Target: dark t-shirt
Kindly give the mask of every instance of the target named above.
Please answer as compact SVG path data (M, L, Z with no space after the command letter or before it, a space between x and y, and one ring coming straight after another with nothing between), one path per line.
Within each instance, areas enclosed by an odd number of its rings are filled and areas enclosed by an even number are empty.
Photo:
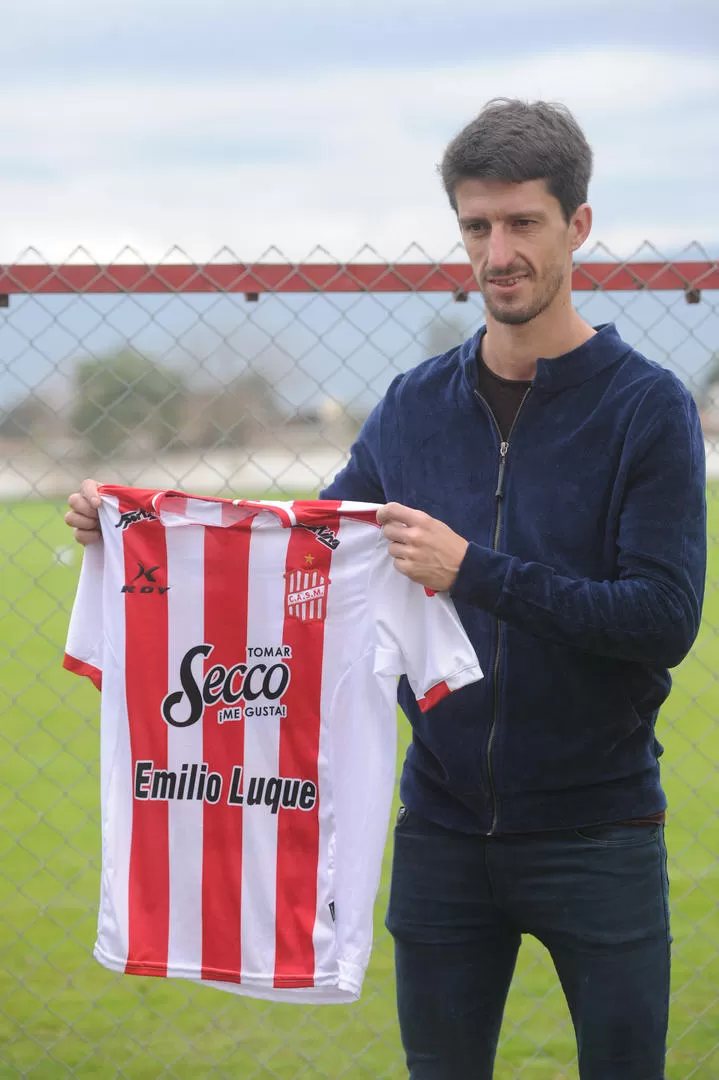
M482 359L480 350L477 357L478 379L478 391L489 407L495 419L503 441L507 441L518 410L527 391L531 385L531 380L508 380L492 372ZM621 822L615 824L663 824L665 820L665 812L663 811L649 817Z
M478 371L478 391L487 403L495 418L503 440L507 441L514 419L524 397L531 384L531 380L508 380L496 374L487 367L480 354L477 361Z

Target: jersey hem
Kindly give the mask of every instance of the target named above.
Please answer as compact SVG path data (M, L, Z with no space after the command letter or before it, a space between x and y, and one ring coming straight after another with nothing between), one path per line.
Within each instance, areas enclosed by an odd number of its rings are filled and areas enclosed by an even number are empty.
M417 700L417 704L423 713L427 711L452 692L445 680L436 684L426 691L425 695Z
M231 993L282 1002L303 1002L319 1004L342 1003L351 1003L359 1000L363 980L362 973L352 965L339 963L339 973L330 973L313 977L306 976L284 976L277 980L274 975L249 974L207 969L197 970L175 965L139 961L131 962L123 961L106 953L100 946L94 946L93 955L102 966L122 974L162 978L181 978Z
M478 664L473 664L454 673L428 689L422 697L416 700L421 712L426 712L452 693L473 681L477 681L484 676Z
M65 652L61 666L75 674L90 678L90 679L98 690L102 691L102 671L93 665L80 660Z

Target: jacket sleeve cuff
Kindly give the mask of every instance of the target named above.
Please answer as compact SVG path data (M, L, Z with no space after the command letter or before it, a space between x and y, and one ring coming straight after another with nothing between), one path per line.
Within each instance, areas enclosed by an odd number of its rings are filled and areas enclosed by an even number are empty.
M512 560L510 556L470 542L450 592L452 599L470 604L491 613L496 613L510 568Z

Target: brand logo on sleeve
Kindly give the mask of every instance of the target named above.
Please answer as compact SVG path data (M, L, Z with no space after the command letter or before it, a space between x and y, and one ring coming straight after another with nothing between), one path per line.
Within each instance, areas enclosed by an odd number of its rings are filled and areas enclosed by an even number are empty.
M157 515L150 511L142 509L138 509L122 513L114 528L119 528L124 532L131 526L143 521L158 520Z
M326 547L334 551L339 546L340 541L335 532L329 527L325 525L315 526L299 523L296 527L302 528L313 533L318 541Z

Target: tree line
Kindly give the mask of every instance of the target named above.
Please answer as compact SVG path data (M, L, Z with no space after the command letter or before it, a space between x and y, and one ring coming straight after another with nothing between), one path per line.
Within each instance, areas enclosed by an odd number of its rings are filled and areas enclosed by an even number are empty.
M184 374L128 347L108 356L81 360L74 369L72 401L58 413L38 393L31 393L0 413L0 438L45 441L49 432L80 440L92 456L105 457L122 452L153 453L171 450L239 447L282 422L282 413L271 385L261 373L249 369L222 384L206 380L204 387L192 387Z
M69 404L57 411L35 391L0 412L0 440L30 440L39 445L62 436L79 441L89 456L104 458L120 453L147 454L186 449L199 450L240 447L287 423L287 417L269 380L259 371L248 369L223 383L206 379L202 386L191 386L187 375L129 347L105 356L79 360L73 371L73 392ZM468 329L458 318L434 318L427 328L427 355L436 355L463 341ZM701 409L719 408L719 351L715 352L689 387Z

